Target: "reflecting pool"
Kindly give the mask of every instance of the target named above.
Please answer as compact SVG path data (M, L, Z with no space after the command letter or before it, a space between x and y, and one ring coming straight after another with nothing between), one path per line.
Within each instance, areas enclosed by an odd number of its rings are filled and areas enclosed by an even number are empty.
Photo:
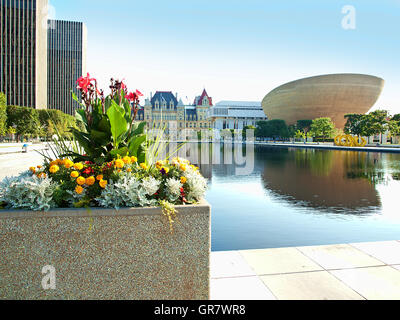
M212 206L212 251L333 244L353 242L394 240L400 240L400 154L288 148L257 146L252 150L247 150L245 157L254 159L254 169L246 174L237 174L237 166L234 161L211 165L201 164L201 170L210 180L206 198ZM220 152L220 159L227 159L223 145L214 148L213 154Z

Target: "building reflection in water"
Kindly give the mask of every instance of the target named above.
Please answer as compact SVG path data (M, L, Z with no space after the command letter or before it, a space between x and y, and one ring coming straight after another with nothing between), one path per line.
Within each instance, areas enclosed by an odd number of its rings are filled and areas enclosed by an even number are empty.
M292 206L316 208L323 211L337 212L353 214L367 213L381 207L381 201L375 186L386 182L389 177L395 180L399 178L400 167L398 154L327 150L287 148L282 148L263 146L258 146L253 150L248 151L243 144L243 155L245 159L254 161L254 169L249 175L237 175L237 167L235 163L234 150L232 143L196 144L188 143L178 152L178 156L187 158L199 166L203 175L212 183L213 177L226 181L260 181L269 196Z

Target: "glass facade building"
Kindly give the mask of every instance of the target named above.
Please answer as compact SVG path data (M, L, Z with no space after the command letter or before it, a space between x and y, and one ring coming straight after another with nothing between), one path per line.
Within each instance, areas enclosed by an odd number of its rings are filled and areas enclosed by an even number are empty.
M0 32L1 36L0 45L0 91L6 94L8 104L26 106L37 108L47 108L47 10L48 0L0 0L0 13L1 17L0 26Z
M74 115L78 104L71 98L71 89L79 96L78 90L76 88L76 80L86 73L86 45L87 33L85 25L81 22L77 22L54 20L49 20L48 41L48 51L47 55L48 63L48 72L47 76L48 90L48 108L60 110L68 114Z

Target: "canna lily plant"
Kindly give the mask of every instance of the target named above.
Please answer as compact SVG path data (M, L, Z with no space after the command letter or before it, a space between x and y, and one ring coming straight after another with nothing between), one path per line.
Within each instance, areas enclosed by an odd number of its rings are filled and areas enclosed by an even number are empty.
M140 163L145 161L148 142L145 132L146 122L135 122L139 107L140 91L128 92L126 85L121 81L111 79L111 93L105 97L103 90L99 90L97 86L97 80L90 77L89 72L86 77L82 77L77 80L77 86L81 95L81 100L72 92L73 99L78 102L81 107L76 112L76 116L77 120L83 123L85 130L82 131L76 128L69 128L77 142L81 145L85 152L83 155L72 151L67 152L63 157L71 157L76 161L88 161L99 164L127 155L136 157Z

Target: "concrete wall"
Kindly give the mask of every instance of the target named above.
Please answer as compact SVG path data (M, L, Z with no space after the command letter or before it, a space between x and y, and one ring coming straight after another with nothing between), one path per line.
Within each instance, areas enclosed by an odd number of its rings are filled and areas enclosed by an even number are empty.
M159 208L140 208L115 210L109 209L93 209L89 212L84 209L68 209L53 211L46 213L27 211L0 211L0 299L209 299L210 216L210 206L205 201L196 206L179 206L173 234L170 233L168 221ZM48 265L54 266L56 273L56 289L44 290L42 286L42 268Z

